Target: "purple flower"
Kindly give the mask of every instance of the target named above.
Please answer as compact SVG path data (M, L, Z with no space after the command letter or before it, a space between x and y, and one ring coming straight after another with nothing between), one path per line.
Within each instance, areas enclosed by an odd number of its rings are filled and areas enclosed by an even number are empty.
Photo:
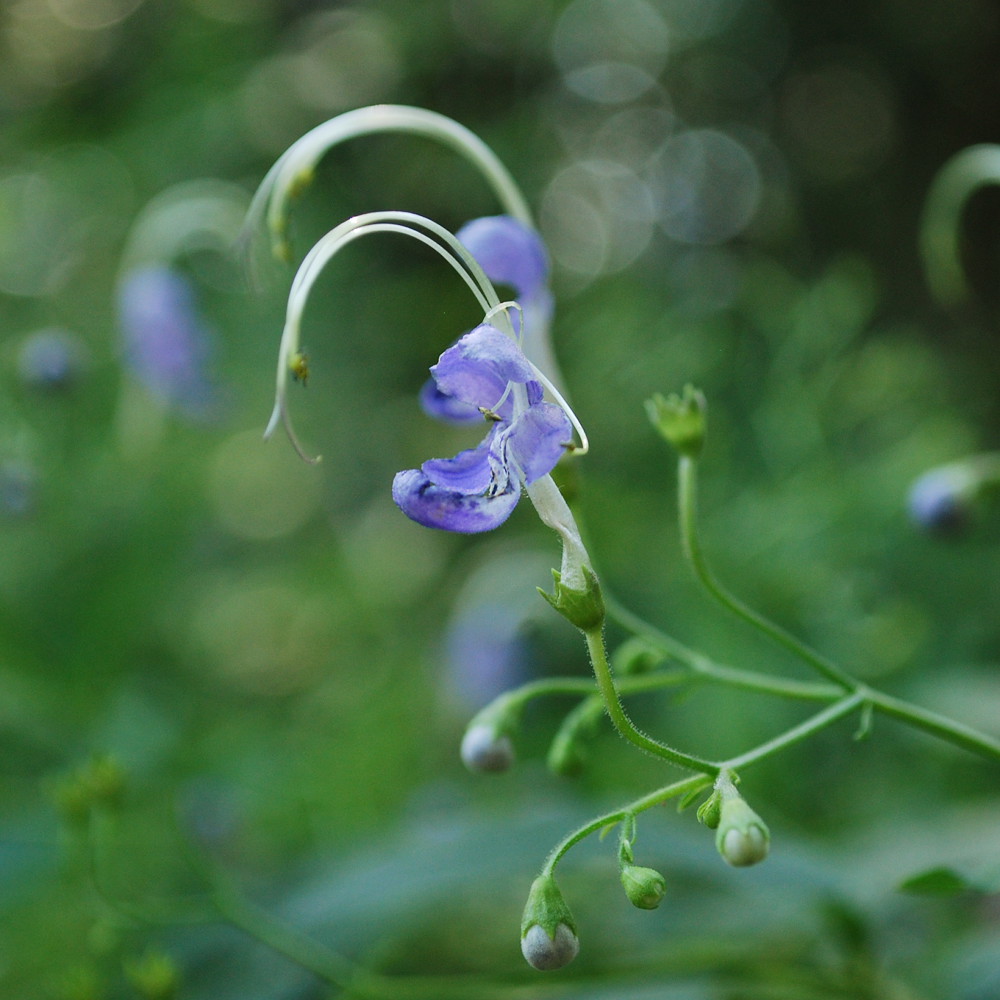
M470 251L492 282L510 286L522 307L542 299L550 301L547 285L549 266L544 243L535 231L512 217L502 215L475 219L464 226L455 234L460 242Z
M492 283L510 286L524 316L513 310L510 315L515 333L520 333L523 326L529 346L547 328L552 312L552 297L547 285L549 269L547 254L542 240L534 230L510 216L501 215L476 219L461 227L456 236L477 261ZM477 422L481 416L478 409L441 392L433 380L429 380L421 389L420 402L426 413L439 419L458 424Z
M543 390L528 359L511 339L489 324L480 325L443 353L431 372L437 389L450 405L458 402L483 414L492 426L481 444L450 459L431 459L417 469L398 472L393 483L393 499L408 517L426 526L470 534L493 529L506 520L520 499L521 489L551 471L571 441L573 427L561 407L542 401Z
M170 402L191 416L206 416L216 404L216 390L206 375L205 370L210 352L209 335L198 313L191 285L183 275L164 266L157 265L136 269L127 274L119 288L118 305L126 364L151 392L165 402Z

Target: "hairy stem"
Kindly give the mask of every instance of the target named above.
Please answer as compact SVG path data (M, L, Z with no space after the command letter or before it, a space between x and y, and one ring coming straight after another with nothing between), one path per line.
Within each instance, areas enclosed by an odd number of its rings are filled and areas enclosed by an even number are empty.
M638 729L631 720L623 706L608 662L602 627L597 627L584 632L597 684L609 715L618 732L626 739L641 749L653 755L658 756L680 766L714 776L718 768L709 761L676 750L650 737Z
M831 661L782 628L748 606L728 591L715 577L702 550L697 523L697 461L689 456L682 456L679 461L679 507L681 538L685 554L698 579L713 597L733 614L756 628L777 644L797 656L829 680L848 691L856 690L858 682Z

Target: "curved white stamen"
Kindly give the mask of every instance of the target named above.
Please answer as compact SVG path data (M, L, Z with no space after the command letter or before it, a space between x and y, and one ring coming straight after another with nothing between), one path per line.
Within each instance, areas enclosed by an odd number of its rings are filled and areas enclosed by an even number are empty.
M495 305L486 312L483 323L490 324L493 318L502 313L507 322L505 332L517 343L518 347L522 346L524 331L524 322L523 307L515 300L506 300ZM510 322L509 313L512 308L518 312L520 318L517 335L513 331L513 326Z
M279 422L283 424L298 454L310 463L319 461L306 453L294 432L287 406L287 384L292 360L299 351L299 336L302 318L312 287L324 268L342 247L361 237L379 232L393 232L412 237L432 248L452 266L470 289L485 313L494 314L501 308L497 294L489 279L467 249L447 230L430 220L413 213L397 212L376 212L352 218L328 233L317 242L303 260L292 282L278 357L275 404L264 434L265 440L272 435ZM424 227L431 235L421 231L417 226Z
M496 194L508 214L531 226L531 217L524 198L512 177L490 148L472 132L446 116L425 109L400 105L379 105L354 110L338 116L312 129L288 148L269 170L254 196L247 217L246 230L251 231L265 214L273 240L273 248L278 256L286 256L287 245L284 236L287 223L289 202L310 179L319 160L336 145L354 137L381 132L400 132L420 135L440 141L456 151L477 167Z
M585 455L589 450L589 439L581 423L572 408L547 376L546 377L536 365L528 360L534 372L537 380L550 392L557 404L564 412L576 431L580 439L580 445L573 448L573 455Z

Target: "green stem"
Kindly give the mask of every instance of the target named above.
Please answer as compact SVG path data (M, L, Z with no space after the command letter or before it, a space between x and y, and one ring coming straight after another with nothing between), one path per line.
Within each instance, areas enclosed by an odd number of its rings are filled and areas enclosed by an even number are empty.
M702 551L697 524L697 461L689 456L682 456L679 461L679 514L682 544L687 558L698 579L714 598L735 615L761 631L777 644L800 658L842 689L852 691L858 688L858 682L831 661L817 652L780 626L772 622L745 604L726 589L714 576Z
M604 587L605 603L609 616L634 634L647 640L668 656L682 663L702 679L738 688L794 699L820 701L832 701L843 694L843 686L798 681L720 664L701 653L691 649L630 611L609 594ZM618 685L624 694L624 680Z
M747 766L805 739L862 706L867 700L867 692L856 691L846 696L800 724L747 752L721 762L717 765L720 772L736 770Z
M714 778L706 773L686 778L662 787L635 800L625 807L602 815L588 822L564 838L550 853L542 869L542 875L551 875L558 863L568 850L591 834L613 826L667 801L712 786ZM739 768L743 769L793 744L801 741L847 715L866 701L866 693L853 692L802 723L742 754L713 765L714 776Z
M659 805L673 798L711 786L715 778L705 775L695 775L672 783L656 790L620 809L602 815L583 825L563 839L550 853L540 874L551 876L556 866L561 859L571 848L591 834L613 826L654 806Z
M873 689L865 688L864 692L867 701L878 711L923 730L945 741L982 756L995 760L1000 760L1000 741L961 723Z
M718 769L711 762L676 750L648 736L636 727L624 709L608 662L602 627L597 627L584 631L596 681L611 720L620 734L642 750L681 766L714 776Z
M479 976L389 976L371 971L330 949L295 927L280 920L248 900L237 891L216 879L213 900L220 916L228 923L314 975L322 981L345 991L345 995L368 1000L497 1000L512 996L512 986L498 983L484 983Z

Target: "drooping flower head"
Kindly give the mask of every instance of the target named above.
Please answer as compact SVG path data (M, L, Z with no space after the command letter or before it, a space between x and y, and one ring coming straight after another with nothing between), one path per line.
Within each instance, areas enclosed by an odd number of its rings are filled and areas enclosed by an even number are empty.
M446 351L430 370L438 391L445 398L476 409L491 425L482 443L449 459L430 459L417 469L397 473L393 485L393 498L406 515L425 526L465 533L487 531L504 522L519 501L522 488L550 472L572 441L573 427L562 407L543 401L543 390L535 370L514 341L492 325L481 324Z
M588 450L586 435L564 399L547 332L553 304L547 287L548 258L522 194L502 163L478 137L446 117L418 108L384 105L347 112L315 128L293 144L271 168L254 197L247 219L248 233L266 218L273 250L280 259L291 259L288 227L291 205L313 178L316 165L330 148L352 137L380 132L402 132L435 138L467 159L481 173L502 204L504 214L477 220L463 228L460 239L431 220L406 212L371 212L348 219L321 238L302 259L291 286L278 361L275 403L264 437L282 425L302 458L315 462L294 433L287 400L289 377L300 373L299 337L304 307L316 278L340 248L368 234L392 232L413 237L442 255L465 282L483 309L483 323L443 354L422 397L425 409L436 417L467 424L487 416L493 425L480 445L450 459L435 459L395 476L393 493L399 506L419 523L460 532L487 531L506 520L524 487L543 522L558 533L563 543L562 587L582 592L589 586L590 562L571 511L548 472L571 444L571 427L580 443L573 449L580 455ZM492 282L512 287L517 301L501 303ZM453 367L463 377L450 384Z

